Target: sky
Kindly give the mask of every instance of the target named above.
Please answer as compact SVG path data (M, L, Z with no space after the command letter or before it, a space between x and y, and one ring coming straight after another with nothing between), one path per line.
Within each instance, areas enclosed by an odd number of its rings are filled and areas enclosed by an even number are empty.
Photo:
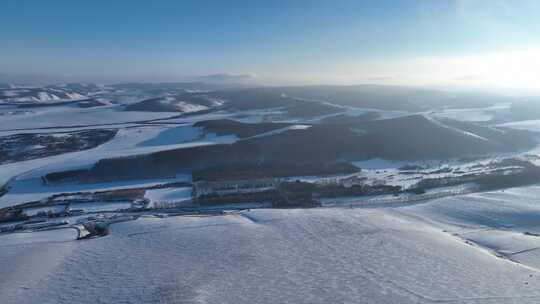
M172 81L210 74L248 75L258 82L273 84L345 84L372 83L429 86L454 86L540 88L540 0L377 0L369 1L355 0L319 1L297 0L214 0L178 1L100 0L2 0L0 7L0 75L38 75L70 79L87 79L95 81Z

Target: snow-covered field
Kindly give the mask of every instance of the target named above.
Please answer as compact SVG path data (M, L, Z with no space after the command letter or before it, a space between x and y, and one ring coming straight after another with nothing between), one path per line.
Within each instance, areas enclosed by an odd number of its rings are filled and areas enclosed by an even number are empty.
M522 264L496 256L489 248L465 242L464 235L454 235L452 229L459 232L478 230L478 242L502 244L510 250L524 250L539 242L532 236L519 236L532 241L525 246L516 235L524 224L529 232L540 230L539 221L518 221L513 215L530 213L532 218L540 208L524 202L540 192L539 187L512 190L509 198L506 191L458 198L454 204L440 200L405 208L359 209L257 210L222 216L196 217L145 218L113 225L110 236L84 241L8 242L0 252L0 303L7 303L324 303L538 303L540 299L540 273L532 261L538 260L539 252L529 251ZM506 238L499 233L508 228L486 226L484 213L498 223L512 222L515 227ZM454 223L448 223L456 217L449 210L462 210L460 200L473 207L463 209L464 216ZM492 202L474 207L479 197L492 198ZM510 198L521 198L512 210ZM37 267L30 274L29 267Z
M431 115L437 118L445 118L462 121L473 122L487 122L493 119L497 112L507 111L511 107L511 103L503 103L487 107L481 108L450 109L446 109L433 111L429 113Z
M123 111L121 106L111 106L85 109L65 106L57 107L33 109L33 113L26 115L16 115L4 118L0 131L15 129L31 129L60 126L65 127L69 126L92 125L130 122L143 120L163 118L172 116L171 113L152 112L131 112Z
M526 120L524 121L519 121L500 124L499 126L517 129L528 130L533 131L540 132L540 120Z
M183 204L191 202L192 196L193 187L183 187L179 188L166 188L146 190L144 197L151 201L149 207L160 207L161 204L171 205L176 204Z
M401 212L426 220L456 236L505 259L517 262L536 271L540 270L540 204L537 200L540 194L540 186L530 186L532 187L514 188L493 192L469 194L465 196L445 198L433 201L426 204L421 204L400 209Z

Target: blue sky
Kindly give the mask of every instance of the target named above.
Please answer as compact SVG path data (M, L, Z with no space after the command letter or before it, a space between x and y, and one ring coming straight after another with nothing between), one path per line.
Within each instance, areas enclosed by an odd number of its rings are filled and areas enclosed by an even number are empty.
M0 73L16 74L66 75L107 79L173 80L188 76L218 73L253 74L263 81L287 83L349 83L382 81L409 84L445 83L465 79L477 79L478 84L494 84L505 81L504 74L515 65L523 65L524 58L535 60L540 44L540 1L429 0L327 1L276 0L226 1L152 1L2 0L0 14ZM531 68L523 67L528 78L536 76ZM503 60L504 64L494 70L493 65Z

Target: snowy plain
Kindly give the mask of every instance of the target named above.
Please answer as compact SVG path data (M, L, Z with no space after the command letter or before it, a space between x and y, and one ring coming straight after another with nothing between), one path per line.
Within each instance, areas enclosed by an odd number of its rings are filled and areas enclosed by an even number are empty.
M193 217L147 218L113 225L110 236L84 241L21 243L4 245L0 254L0 303L72 303L75 298L78 303L374 303L539 303L540 272L535 268L495 256L488 250L468 244L458 237L425 220L407 214L410 210L386 208L378 209L335 209L321 208L306 210L257 210L221 216ZM39 264L39 270L28 276L25 266ZM15 269L8 264L26 265Z

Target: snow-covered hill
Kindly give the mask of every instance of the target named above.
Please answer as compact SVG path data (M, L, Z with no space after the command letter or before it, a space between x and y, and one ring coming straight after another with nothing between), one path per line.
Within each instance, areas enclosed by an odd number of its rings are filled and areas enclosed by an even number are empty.
M159 97L147 99L130 105L126 107L126 110L131 111L162 112L173 112L188 113L197 112L219 107L223 105L225 101L208 96L204 94L183 93L181 94L168 94Z
M83 100L88 98L88 97L74 90L57 88L11 88L7 89L0 89L0 103L53 103L67 101Z

